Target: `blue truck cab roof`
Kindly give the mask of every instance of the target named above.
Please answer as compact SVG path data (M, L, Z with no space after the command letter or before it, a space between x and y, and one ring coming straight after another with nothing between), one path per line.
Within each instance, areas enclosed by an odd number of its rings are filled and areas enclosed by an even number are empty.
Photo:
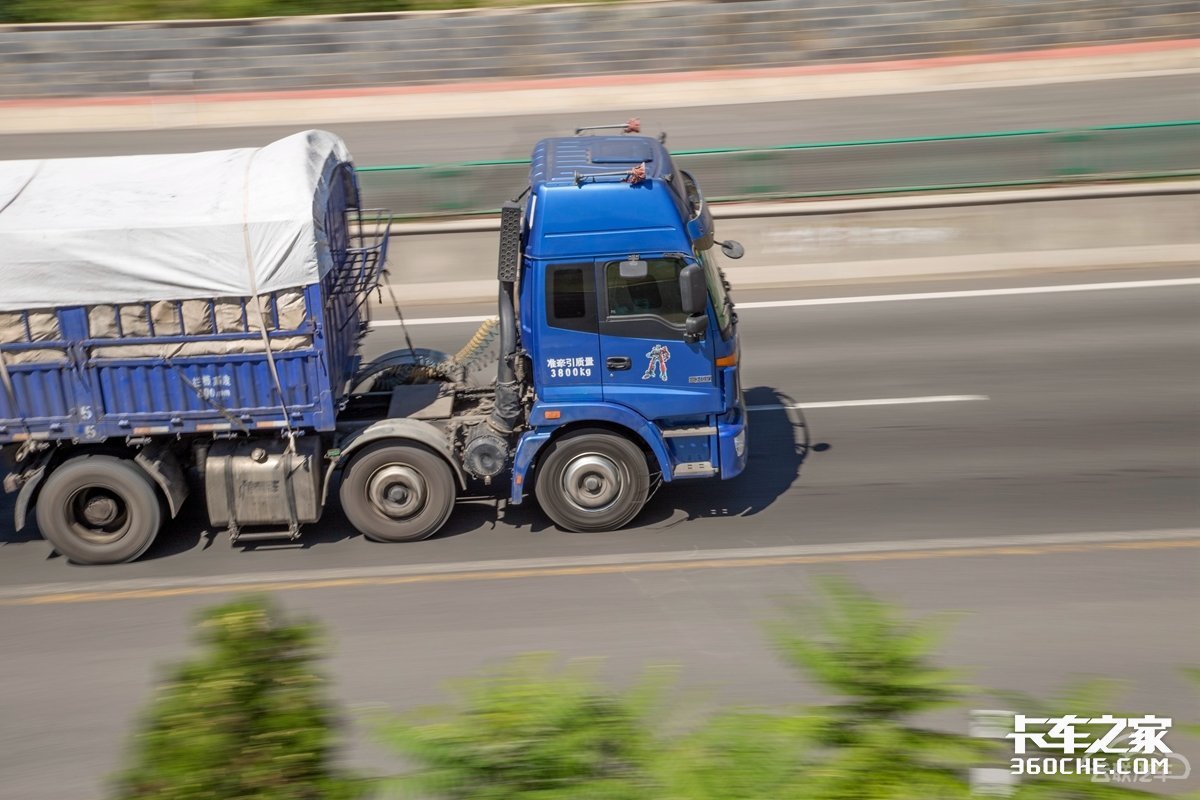
M697 240L711 235L712 222L693 180L678 169L663 144L651 137L619 135L545 138L537 143L532 154L530 177L531 196L527 207L525 256L534 261L606 256L614 254L666 252L690 252ZM645 178L634 182L627 177L631 170L645 164Z

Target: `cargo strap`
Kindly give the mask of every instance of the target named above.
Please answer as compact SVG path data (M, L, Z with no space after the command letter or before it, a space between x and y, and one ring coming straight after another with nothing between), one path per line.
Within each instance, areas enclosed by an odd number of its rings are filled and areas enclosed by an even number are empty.
M294 432L291 427L289 410L286 403L286 399L273 354L266 318L259 293L248 220L250 199L249 188L251 166L259 151L254 149L247 160L243 188L243 240L246 260L253 300L257 314L270 373L279 398L285 430L284 434L289 443L289 450L295 454Z
M385 268L380 271L384 283L387 289L395 312L399 321L409 352L415 356L415 350L399 303L390 280L390 272Z

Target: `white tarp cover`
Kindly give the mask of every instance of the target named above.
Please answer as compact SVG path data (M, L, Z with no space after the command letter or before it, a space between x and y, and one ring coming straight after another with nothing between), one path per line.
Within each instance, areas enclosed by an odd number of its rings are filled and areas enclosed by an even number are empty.
M312 284L333 267L325 225L331 192L347 192L347 201L333 206L357 205L353 185L337 167L351 159L339 136L311 129L258 148L183 154L35 160L0 162L0 312L49 307L220 297L243 297Z

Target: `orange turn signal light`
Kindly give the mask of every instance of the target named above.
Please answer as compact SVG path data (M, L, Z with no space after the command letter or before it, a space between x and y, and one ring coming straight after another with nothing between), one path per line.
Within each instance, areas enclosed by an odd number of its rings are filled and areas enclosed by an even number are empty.
M550 420L555 420L561 418L561 411L557 410L548 410L544 412L545 419Z
M738 365L738 355L735 353L730 355L724 356L716 359L716 366L721 367L730 367Z

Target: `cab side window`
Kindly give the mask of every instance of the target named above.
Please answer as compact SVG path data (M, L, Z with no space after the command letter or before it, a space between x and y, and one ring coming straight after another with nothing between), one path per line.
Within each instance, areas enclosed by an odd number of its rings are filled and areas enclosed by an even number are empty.
M595 272L593 264L570 264L549 266L546 279L546 313L548 325L557 328L595 333L597 320L596 307Z
M672 325L684 325L687 315L683 312L679 281L679 274L683 266L681 261L673 259L652 259L647 261L647 275L639 278L627 278L620 275L621 262L610 262L605 267L605 279L608 321L614 321L623 318L641 316L655 316Z
M621 276L621 261L615 261L604 263L600 271L603 279L602 295L604 306L600 311L600 332L605 335L632 338L672 339L683 340L687 315L683 312L679 275L684 265L683 259L660 258L647 260L647 271L645 276L634 278Z

